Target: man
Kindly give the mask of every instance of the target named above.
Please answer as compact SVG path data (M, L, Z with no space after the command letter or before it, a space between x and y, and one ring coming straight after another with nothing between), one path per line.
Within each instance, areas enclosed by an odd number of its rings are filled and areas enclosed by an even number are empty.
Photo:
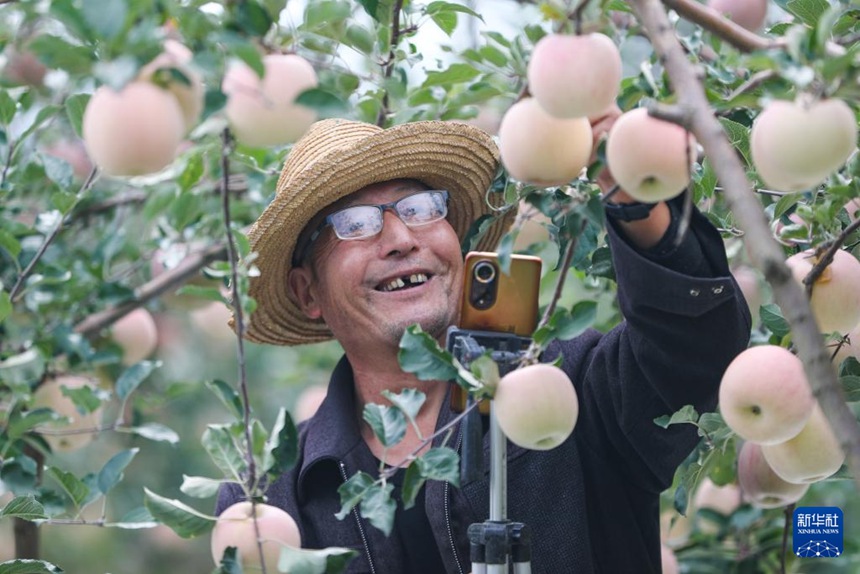
M376 475L380 460L399 461L421 443L413 428L398 446L385 450L361 416L365 404L386 402L380 392L416 388L428 396L416 420L424 437L454 418L447 401L448 383L419 380L401 371L396 357L403 329L416 323L443 343L446 327L456 324L463 271L461 243L476 219L494 212L500 199L488 191L499 162L493 139L474 127L448 122L419 122L386 129L337 119L315 124L289 155L272 202L249 234L261 273L250 286L258 305L246 335L254 341L292 345L337 338L346 353L333 373L327 397L314 417L300 428L300 457L296 467L270 485L267 500L297 518L305 548L350 547L360 552L347 571L383 573L469 573L468 525L488 518L488 477L456 487L428 481L414 509L398 512L392 536L387 537L354 512L341 522L334 517L340 506L337 487L359 470ZM606 335L591 331L572 341L553 344L542 359L548 361L563 353L563 367L574 383L580 400L579 422L569 440L551 451L528 451L508 445L508 516L533 527L533 572L660 572L658 496L670 484L676 467L697 443L693 428L659 428L652 420L692 403L701 411L714 410L719 377L732 358L746 346L750 327L747 307L729 273L720 237L703 216L695 212L689 234L678 248L673 245L680 210L676 201L655 205L607 206L608 236L616 267L619 303L627 320ZM500 216L478 243L477 248L492 251L512 219L510 212ZM219 496L218 513L242 495L238 488L224 488ZM601 136L616 115L594 125L595 138ZM622 191L613 201L632 203Z

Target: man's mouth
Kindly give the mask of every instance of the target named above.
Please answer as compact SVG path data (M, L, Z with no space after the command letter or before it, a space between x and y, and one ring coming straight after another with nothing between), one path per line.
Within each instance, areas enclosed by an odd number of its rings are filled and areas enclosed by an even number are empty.
M404 290L424 284L431 278L431 276L423 273L415 273L398 277L380 284L376 288L376 290L384 292L390 292Z

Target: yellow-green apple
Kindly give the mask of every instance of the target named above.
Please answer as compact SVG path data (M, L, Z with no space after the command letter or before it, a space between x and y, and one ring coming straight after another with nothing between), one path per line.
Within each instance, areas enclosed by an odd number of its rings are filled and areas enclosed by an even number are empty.
M855 149L858 132L857 121L852 110L844 101L834 98L810 101L804 97L794 101L774 100L767 103L754 121L751 130L751 159L758 173L766 185L782 191L803 191L817 186L842 165Z
M122 359L122 364L127 366L132 365L148 357L156 350L158 342L158 333L155 321L150 312L144 308L140 307L133 310L115 322L111 330L111 339L120 346L123 352Z
M769 465L764 458L761 445L751 442L744 442L738 455L737 468L738 481L741 487L744 499L754 506L767 509L782 507L799 501L805 494L809 488L808 484L795 484L787 482L778 476Z
M500 378L493 400L493 408L500 428L511 441L521 447L536 450L547 450L557 447L569 437L575 426L578 416L578 398L570 378L560 368L547 364L533 364L512 371Z
M609 170L623 190L636 200L644 202L656 202L672 198L680 194L689 185L691 165L696 158L696 144L694 139L682 126L650 116L646 108L637 108L621 115L609 131L606 148L606 157Z
M190 131L198 122L204 106L204 87L201 73L192 66L193 53L185 46L176 40L167 38L164 43L164 51L141 69L138 79L145 81L152 81L166 88L177 100L181 108L185 124L185 132ZM176 77L171 70L176 70L181 74L181 78Z
M662 574L679 574L679 566L677 558L673 550L665 544L661 544L661 552Z
M708 6L727 17L740 26L750 31L756 31L764 24L767 14L768 4L768 0L708 0Z
M314 415L325 398L327 394L327 386L323 384L315 384L304 388L297 398L294 409L295 417L295 424L309 419Z
M815 403L800 360L788 350L774 345L762 345L746 349L733 360L723 374L719 390L719 407L723 418L729 427L744 439L764 444L774 444L783 442L797 435L810 417Z
M136 81L128 84L118 92L107 86L99 87L89 101L84 112L82 127L83 139L90 158L108 175L129 176L153 173L161 170L172 162L185 130L185 125L181 107L172 93L149 82Z
M810 302L811 308L820 329L824 333L836 332L844 334L852 330L860 321L860 267L860 262L846 250L837 250L830 265L826 267L813 286ZM786 261L796 281L802 284L803 279L807 276L817 261L813 249L790 256Z
M226 547L235 547L244 572L263 570L257 540L261 543L266 572L276 572L281 549L285 546L296 548L301 548L301 539L298 527L294 519L282 509L259 502L253 506L251 502L244 501L233 504L221 513L211 535L211 548L212 556L216 564L220 564ZM256 515L256 529L254 523Z
M761 291L759 274L756 270L746 265L740 265L732 270L732 274L741 290L748 305L752 318L752 322L754 326L758 323L759 319L760 308L763 302L762 289Z
M43 437L51 447L53 451L64 452L76 450L90 443L97 434L102 414L101 406L90 412L81 412L70 397L63 395L63 388L73 390L88 387L95 389L98 381L91 376L64 374L46 379L35 391L33 397L33 408L49 407L66 420L53 422L47 425Z
M556 118L547 114L534 98L525 98L511 106L503 117L499 130L500 152L503 164L512 177L523 182L541 186L563 185L576 178L587 164L592 150L593 145L591 127L587 118Z
M769 466L785 481L798 484L806 484L821 481L838 471L846 457L821 408L816 404L811 417L797 436L782 443L762 446L762 453Z
M619 88L622 75L622 63L620 53L616 45L608 36L598 33L581 35L550 34L542 38L535 46L527 71L529 92L547 113L557 118L593 117L614 104Z
M249 146L260 147L281 145L294 142L302 136L316 119L316 112L312 109L295 103L295 99L304 91L316 87L318 83L316 73L310 63L298 55L269 54L263 57L265 72L262 78L251 68L242 62L235 62L230 65L223 79L222 90L227 97L225 112L237 140Z
M727 516L732 514L740 505L741 501L741 494L740 490L736 484L730 483L722 486L718 486L708 478L704 478L700 484L693 499L693 505L695 509L707 508L715 511Z

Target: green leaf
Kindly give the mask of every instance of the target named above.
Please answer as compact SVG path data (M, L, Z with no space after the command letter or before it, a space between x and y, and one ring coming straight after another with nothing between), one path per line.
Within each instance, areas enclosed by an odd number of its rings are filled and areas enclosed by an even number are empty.
M480 72L469 64L455 63L445 70L439 71L427 71L427 77L421 87L440 86L447 86L467 82L478 76Z
M108 39L115 38L123 29L128 13L127 1L118 1L104 2L101 0L83 0L82 10L82 14L87 25L94 31L100 35Z
M4 229L0 229L0 248L6 250L13 259L17 258L21 251L21 244L13 235Z
M243 43L230 46L231 53L238 58L256 72L258 76L262 78L264 76L265 70L260 52L252 45Z
M419 468L421 474L425 479L444 481L451 483L454 487L459 487L460 473L460 461L459 456L456 451L448 447L437 447L431 449L415 461Z
M825 0L789 0L785 5L786 10L798 17L803 23L809 26L814 27L823 13L829 8L829 3Z
M852 375L842 376L839 380L845 394L846 401L851 402L860 401L860 376Z
M11 96L7 90L0 90L0 123L7 126L12 120L16 113L18 104Z
M186 284L176 291L176 295L185 295L199 299L220 303L224 303L224 297L218 287L209 287L198 285Z
M239 29L252 36L263 37L273 25L273 21L268 12L261 6L255 2L246 0L247 1L232 3L233 10L232 12L233 20Z
M237 417L242 417L243 413L243 405L242 400L239 394L234 388L224 381L217 379L210 381L205 381L205 386L216 395L227 408L233 414Z
M368 520L370 524L382 531L386 536L390 535L393 528L396 506L396 502L391 496L394 487L390 482L383 485L379 483L375 484L368 489L360 504L360 513L362 517Z
M318 550L300 549L284 546L281 551L277 567L278 571L293 574L339 574L344 571L349 562L358 555L357 551L345 548L331 547Z
M428 4L425 10L428 15L446 12L463 13L473 16L483 21L483 19L480 14L464 5L450 2L440 1L433 1Z
M124 470L133 459L138 452L140 448L132 448L118 453L109 460L100 471L98 475L98 485L101 492L106 494L117 484L122 480Z
M126 400L130 395L156 368L161 366L161 362L144 360L133 365L125 370L120 376L115 385L118 399L122 401Z
M73 75L89 74L91 66L95 63L95 55L91 48L72 44L58 37L47 34L41 34L29 44L29 48L48 68L64 70Z
M406 427L407 422L403 412L396 408L372 403L365 405L363 413L363 419L369 424L375 435L385 447L390 447L395 445L401 441L405 435Z
M374 47L374 35L368 30L362 26L357 24L349 24L346 31L346 42L350 45L366 55L372 54Z
M771 331L775 335L780 338L784 337L790 333L790 327L788 323L785 319L779 306L775 304L767 304L760 307L760 318L765 327Z
M404 509L408 509L413 507L420 490L426 482L426 478L421 474L421 469L415 460L414 461L406 468L401 489L401 497Z
M215 524L216 518L202 513L177 500L164 498L152 492L148 488L144 488L145 494L145 506L155 519L171 528L178 535L183 538L190 538L207 533Z
M261 471L278 475L286 472L294 466L298 455L298 434L292 418L285 408L281 408L279 412L271 433L265 444L265 452L269 459Z
M799 202L803 200L803 194L799 193L791 193L780 197L775 206L773 216L776 219L781 217Z
M0 512L0 517L8 516L30 521L41 520L48 519L43 506L31 495L19 496L11 500Z
M341 504L341 510L335 515L339 520L343 520L362 499L375 482L374 478L366 472L359 472L351 477L338 488Z
M36 491L37 473L38 468L35 460L23 454L17 457L11 457L3 461L0 471L0 478L5 488L16 494L32 493Z
M386 398L409 419L414 421L426 399L426 395L422 392L412 388L406 388L401 393L397 394L387 390L383 390L382 394Z
M197 498L209 498L216 495L221 484L225 483L225 480L194 476L183 475L183 482L180 489L184 494Z
M227 475L238 480L247 467L247 462L234 440L234 435L229 425L213 425L208 426L201 439L201 443L216 465Z
M58 113L62 109L58 106L48 105L40 109L29 125L28 124L17 139L22 140L26 138L36 130L44 123Z
M11 314L12 310L12 305L11 300L9 294L5 291L0 291L0 324Z
M737 122L724 118L718 118L723 127L733 147L739 151L743 156L748 166L752 165L751 161L749 137L749 128Z
M56 467L48 467L46 474L54 479L60 485L62 489L70 498L76 508L80 507L90 494L90 488L82 481L73 474L65 471Z
M75 133L79 138L82 137L82 120L87 105L91 97L91 94L75 94L65 99L64 103L68 119Z
M336 94L321 88L312 88L302 92L296 99L294 103L313 109L317 114L319 119L339 117L349 112L349 107L346 101Z
M0 563L0 574L61 574L65 571L50 562L41 560L25 559L16 559Z
M377 12L379 0L357 0L358 2L371 17L379 23L379 18Z
M699 416L695 408L691 405L686 405L670 416L666 415L654 419L655 424L663 428L666 428L671 425L676 424L693 423L697 422Z
M458 370L454 363L454 359L452 355L439 347L438 343L430 335L426 333L416 324L406 329L400 341L398 357L401 368L406 372L415 374L421 380L434 380L447 381L457 378Z
M49 408L45 407L23 412L17 411L10 416L7 429L8 436L12 440L19 438L28 431L42 424L63 419L63 417Z
M128 512L117 522L106 523L105 526L129 530L147 528L152 528L158 526L158 523L147 509L141 506L133 509Z
M182 191L190 190L194 185L199 182L204 173L204 166L202 154L198 153L194 153L188 157L185 167L177 179L177 181Z
M573 308L569 311L563 308L555 311L548 324L541 328L534 334L534 340L543 347L551 341L556 339L567 340L577 337L593 325L596 319L597 309L597 302L584 300L575 304Z
M242 574L243 572L241 564L237 556L238 548L229 546L225 548L225 549L219 562L219 567L212 574Z
M166 442L172 445L178 444L180 439L179 435L174 431L165 425L158 423L151 422L141 425L128 428L131 433L156 442Z
M457 26L458 20L456 13L450 12L438 12L431 15L431 18L438 27L450 37L453 33Z
M351 8L348 2L337 0L317 0L307 4L304 17L304 24L309 27L330 26L344 21L350 16Z

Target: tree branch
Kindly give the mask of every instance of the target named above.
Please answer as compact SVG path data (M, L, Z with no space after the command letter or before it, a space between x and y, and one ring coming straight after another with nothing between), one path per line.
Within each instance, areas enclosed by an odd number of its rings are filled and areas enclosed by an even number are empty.
M391 77L393 73L396 60L396 49L400 39L402 31L400 27L400 15L404 0L395 0L392 10L391 39L389 49L389 55L383 63L383 76L386 80ZM376 125L383 128L389 112L390 100L387 88L383 97L382 106L377 117Z
M847 462L856 484L860 487L860 426L848 406L825 347L823 337L813 317L808 299L786 265L783 250L770 233L763 207L751 191L752 187L735 151L711 109L694 67L688 60L675 34L660 0L630 0L630 4L645 28L655 50L663 62L680 104L695 110L690 128L712 163L718 178L722 183L728 205L746 236L746 246L753 264L760 269L772 287L775 301L781 307L792 330L794 344L803 363L810 386L847 456ZM666 0L667 5L689 4Z
M749 52L777 47L778 43L764 38L745 29L708 6L689 0L663 0L664 4L676 12L685 19L698 25L721 38L739 50L745 52Z

